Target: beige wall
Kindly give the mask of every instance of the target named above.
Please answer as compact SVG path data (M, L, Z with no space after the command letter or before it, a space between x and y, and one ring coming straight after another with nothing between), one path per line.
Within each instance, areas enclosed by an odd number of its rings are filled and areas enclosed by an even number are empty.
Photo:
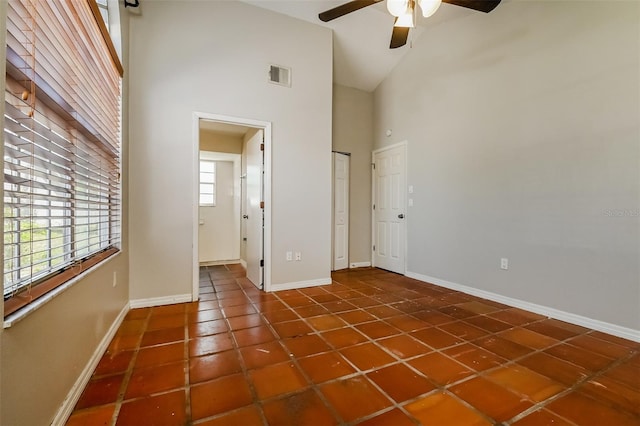
M192 282L192 243L194 194L189 189L193 186L192 133L194 111L272 122L272 243L267 249L271 254L271 280L273 284L304 282L327 279L330 275L331 135L332 35L330 30L238 2L181 1L177 2L144 2L141 16L131 17L131 97L137 101L131 104L130 157L136 167L131 169L131 298L147 300L190 294ZM270 63L291 66L293 85L289 88L267 83L267 71ZM285 262L286 250L302 251L302 262Z
M105 263L51 301L1 333L0 351L1 411L0 424L15 426L49 425L109 330L117 316L127 306L129 293L128 248L128 161L127 157L128 137L128 104L127 97L128 79L125 73L123 98L122 195L122 252ZM4 2L0 2L2 28L0 32L3 38L5 33ZM122 14L123 22L123 40L127 40L127 12ZM128 70L125 42L123 66ZM3 48L0 63L3 68L5 61ZM116 286L112 286L115 276Z
M640 2L568 1L541 2L514 1L501 3L491 14L474 14L427 29L402 61L375 91L374 147L408 140L408 184L414 186L414 206L408 209L408 271L557 310L593 320L595 324L621 331L635 330L639 338L640 180ZM499 270L501 257L509 258L509 271ZM385 137L385 129L394 129L392 138Z
M333 93L333 150L351 153L350 166L349 263L365 263L371 261L371 154L373 143L373 94L356 89L334 84Z
M242 154L242 146L243 140L241 135L228 134L200 129L199 139L200 137L200 150L206 151L238 154Z

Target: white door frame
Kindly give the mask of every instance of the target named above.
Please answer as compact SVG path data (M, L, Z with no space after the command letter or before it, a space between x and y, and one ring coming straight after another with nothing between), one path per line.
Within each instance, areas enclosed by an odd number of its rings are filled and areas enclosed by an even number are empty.
M371 176L372 180L371 187L372 191L371 198L372 202L371 209L371 262L372 266L375 267L375 251L372 249L376 241L376 229L375 218L376 212L373 206L376 201L376 175L373 169ZM375 164L376 154L400 147L404 147L404 166L405 188L402 189L406 191L408 163L408 141L405 140L394 144L377 149L372 151L372 165ZM404 234L404 254L403 275L405 275L407 270L407 249L408 245L407 240L407 220L403 220L402 223L402 231ZM407 197L405 196L404 204L405 202L404 211L407 212ZM409 216L405 212L405 219Z
M199 212L199 162L200 140L200 119L235 125L245 126L262 129L264 133L264 178L263 182L264 190L264 239L263 243L264 249L264 291L270 291L271 285L271 195L271 186L272 122L201 112L193 112L192 125L192 167L193 171L192 178L192 301L197 301L199 296L198 228L199 224L198 216Z
M349 269L349 233L350 223L349 219L350 215L350 207L349 203L350 197L350 168L351 154L349 153L337 151L333 151L332 154L332 271L338 270L336 263L336 224L336 166L336 159L338 155L344 156L347 164L347 169L346 204L345 208L346 212L346 223L344 223L346 230L346 237L345 242L346 248L344 266L339 268L342 269Z

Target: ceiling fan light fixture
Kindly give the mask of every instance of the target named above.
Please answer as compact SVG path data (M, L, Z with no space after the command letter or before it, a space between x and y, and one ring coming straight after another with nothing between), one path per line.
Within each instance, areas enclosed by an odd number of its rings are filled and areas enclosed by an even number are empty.
M437 11L440 6L442 2L442 0L419 0L419 4L422 11L423 17L427 18L431 16Z
M409 4L410 0L387 0L386 4L388 10L390 14L396 17L400 17L406 14L409 8Z
M415 28L413 10L409 9L405 14L397 18L397 19L394 25L396 27Z

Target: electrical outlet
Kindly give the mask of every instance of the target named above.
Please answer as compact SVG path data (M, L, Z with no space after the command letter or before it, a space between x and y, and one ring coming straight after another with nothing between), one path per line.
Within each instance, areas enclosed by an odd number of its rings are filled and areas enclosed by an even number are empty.
M286 254L286 261L292 261L293 259L293 255L291 251L287 251Z
M508 258L501 258L500 268L503 270L508 270Z
M300 252L296 252L295 255L295 259L296 261L300 261L301 259L301 254Z

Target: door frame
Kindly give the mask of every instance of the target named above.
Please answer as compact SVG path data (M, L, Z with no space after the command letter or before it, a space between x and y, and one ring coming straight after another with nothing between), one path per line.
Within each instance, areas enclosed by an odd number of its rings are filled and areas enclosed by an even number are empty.
M271 186L272 142L272 126L271 122L204 112L193 112L192 117L192 244L192 301L197 301L199 297L199 289L198 232L199 222L198 218L199 210L199 162L200 140L200 120L203 119L227 124L244 126L262 129L264 136L264 176L263 180L264 200L264 229L263 233L264 283L264 291L270 291L271 285L271 224L272 220L271 201L272 190Z
M405 180L404 190L406 195L407 188L408 154L408 141L406 140L377 149L372 151L372 163L371 186L372 191L371 196L372 203L371 204L371 263L372 267L376 267L375 262L375 251L373 250L376 240L376 226L375 219L376 211L373 207L376 202L376 174L372 167L375 163L376 155L385 151L402 147L404 152L404 168L403 172ZM401 226L404 237L403 258L404 256L402 275L406 275L407 267L408 250L407 231L407 220L404 219ZM408 206L407 195L404 198L404 211L408 213ZM405 213L405 218L408 219L409 215Z
M343 269L349 269L350 229L350 205L351 163L351 153L343 152L333 150L332 155L332 215L332 260L331 258L332 271L336 271L336 261L335 257L336 247L336 223L335 200L336 202L335 191L336 184L335 175L336 177L335 168L336 156L339 155L345 156L348 165L347 176L347 195L346 193L347 202L346 211L347 209L346 226L347 229L346 242L347 249L345 254L346 258L346 267Z

